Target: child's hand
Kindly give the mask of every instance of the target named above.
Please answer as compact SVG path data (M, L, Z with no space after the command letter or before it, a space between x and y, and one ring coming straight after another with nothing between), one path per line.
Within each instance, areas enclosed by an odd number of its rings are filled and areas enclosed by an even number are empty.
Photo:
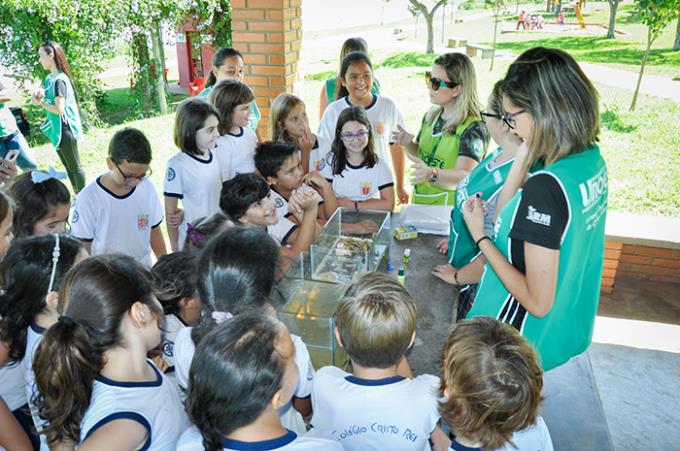
M175 228L179 227L183 219L184 213L183 209L176 209L174 213L166 213L166 220L168 225Z
M316 137L307 126L303 131L302 135L295 140L297 145L301 149L303 153L310 153L316 141Z
M5 183L9 183L15 179L17 174L16 160L8 160L0 157L0 180Z
M437 244L437 248L439 252L439 253L443 254L447 253L448 249L449 242L449 238L442 238Z
M330 187L330 183L317 171L314 171L309 173L303 178L303 182L314 188L322 190L327 187Z
M312 190L298 189L293 192L289 201L289 210L293 213L301 214L302 212L307 210L318 205L315 194Z
M351 200L347 198L341 197L337 199L338 208L339 207L345 207L350 209L354 209L354 201Z
M390 144L399 144L405 146L412 142L415 136L409 133L399 125L397 123L397 130L393 131L389 140Z
M404 205L408 204L409 200L409 195L407 191L402 187L400 186L401 187L397 187L396 193L397 195L397 199L399 204Z

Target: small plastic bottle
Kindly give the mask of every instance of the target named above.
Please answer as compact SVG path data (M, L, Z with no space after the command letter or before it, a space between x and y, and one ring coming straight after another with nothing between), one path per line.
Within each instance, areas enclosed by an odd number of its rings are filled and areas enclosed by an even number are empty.
M394 265L390 262L388 262L386 268L386 272L387 270L388 275L393 275L394 271Z
M404 264L408 264L410 261L411 248L405 248L403 252L402 260Z
M405 270L403 266L400 266L398 271L397 278L399 282L403 285L405 285Z

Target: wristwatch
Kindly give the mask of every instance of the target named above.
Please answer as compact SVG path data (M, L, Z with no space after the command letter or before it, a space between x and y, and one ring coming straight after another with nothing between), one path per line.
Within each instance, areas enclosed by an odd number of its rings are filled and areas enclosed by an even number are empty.
M432 168L432 172L430 176L430 183L436 183L439 177L439 170L436 168Z

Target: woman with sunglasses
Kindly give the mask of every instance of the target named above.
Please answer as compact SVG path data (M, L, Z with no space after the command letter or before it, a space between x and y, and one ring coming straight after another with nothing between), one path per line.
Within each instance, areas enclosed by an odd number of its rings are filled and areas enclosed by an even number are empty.
M467 176L485 155L489 141L488 130L479 115L481 107L477 94L476 76L473 63L466 55L458 53L448 53L438 57L434 62L431 72L426 72L426 78L429 90L430 101L434 105L424 117L417 138L400 127L395 136L396 141L406 147L408 157L415 163L411 181L414 186L412 203L442 205L455 205L454 191L458 183Z
M536 163L544 164L543 169L531 175L499 213L493 239L484 229L483 201L473 195L464 203L463 214L470 234L487 261L469 316L491 316L514 326L534 345L541 357L543 369L550 370L586 350L591 340L599 296L603 263L608 186L606 165L597 145L599 133L599 96L594 86L571 56L561 50L538 47L524 52L509 68L503 83L503 119L524 142L527 153L523 167L524 171ZM522 182L524 174L516 179Z
M86 184L85 173L80 162L78 143L82 133L82 127L74 88L67 59L63 50L56 42L47 41L39 47L39 61L42 67L51 73L45 78L43 88L33 94L31 102L45 109L48 118L40 127L55 148L60 159L65 168L74 191L77 195Z

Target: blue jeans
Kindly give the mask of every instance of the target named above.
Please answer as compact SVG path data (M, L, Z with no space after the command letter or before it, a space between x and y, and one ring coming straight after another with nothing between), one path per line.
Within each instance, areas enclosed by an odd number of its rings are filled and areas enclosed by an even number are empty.
M12 150L18 150L17 164L22 170L37 169L37 163L31 158L29 147L23 135L19 131L13 135L6 136L0 138L0 157L4 158Z

